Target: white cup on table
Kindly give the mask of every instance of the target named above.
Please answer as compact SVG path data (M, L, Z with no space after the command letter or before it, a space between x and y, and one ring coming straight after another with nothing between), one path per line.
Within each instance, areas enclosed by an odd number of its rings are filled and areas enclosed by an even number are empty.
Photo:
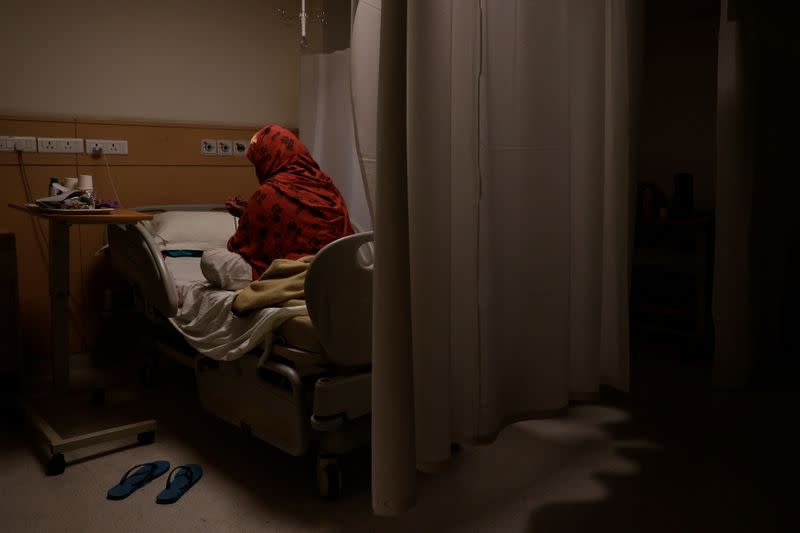
M96 200L93 188L92 175L80 175L78 178L78 189L81 193L81 197L91 208L95 207Z

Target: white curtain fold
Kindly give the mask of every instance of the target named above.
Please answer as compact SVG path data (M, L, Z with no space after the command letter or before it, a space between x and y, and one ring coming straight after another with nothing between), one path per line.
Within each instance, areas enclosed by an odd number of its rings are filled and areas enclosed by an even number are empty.
M378 514L399 514L414 502L414 465L429 471L449 458L451 443L489 443L509 422L563 413L572 397L592 397L603 383L626 391L628 384L628 293L631 223L630 131L631 127L631 27L637 23L631 0L554 0L491 2L484 0L432 0L383 3L381 12L375 209L376 251L373 329L373 509ZM401 451L411 437L415 444L410 456ZM353 43L365 43L364 35L354 36Z
M375 194L376 190L377 132L379 49L381 22L381 0L353 0L355 6L351 36L351 94L359 161L370 210L374 218Z
M595 392L600 373L601 321L603 269L596 266L602 263L604 245L602 236L604 205L599 199L605 198L603 180L598 179L598 171L604 168L604 145L597 142L605 135L605 91L596 90L605 80L606 48L597 45L605 41L606 25L606 8L604 2L591 1L579 3L574 1L568 4L570 27L569 57L570 73L570 99L571 193L571 257L570 276L571 282L570 303L571 315L569 336L570 346L570 389L575 396L590 395Z
M451 89L451 16L449 2L410 2L408 12L407 48L408 52L407 74L408 104L407 120L408 134L408 171L410 267L413 356L417 462L437 463L449 457L452 430L449 422L451 409L450 395L449 384L451 356L451 330L450 281L452 259L451 244L451 165L452 113L450 101Z
M350 86L351 54L349 49L329 53L307 54L301 56L299 128L303 141L322 168L333 180L345 199L352 220L365 230L372 229L372 219L367 199L357 147Z
M750 242L754 169L753 164L752 144L747 141L748 117L745 112L746 90L740 31L740 22L728 18L729 0L723 0L721 6L717 70L717 170L715 208L715 251L712 305L715 328L715 353L712 380L717 387L737 387L745 385L748 381L754 360L750 289Z
M415 438L412 363L409 257L408 198L406 148L406 80L405 65L406 1L397 0L381 5L377 111L377 179L375 185L375 236L373 287L373 320L372 329L373 351L372 378L372 504L376 515L393 515L411 508L415 500Z
M633 202L633 182L631 170L632 152L631 132L637 120L632 114L632 104L636 99L637 84L635 67L632 63L635 54L638 18L641 14L636 0L605 0L605 122L604 133L603 218L602 226L603 244L602 276L600 285L602 289L600 316L601 330L598 383L606 384L621 390L629 390L629 297L632 248ZM592 0L571 0L589 8ZM578 242L578 246L590 246L590 241Z

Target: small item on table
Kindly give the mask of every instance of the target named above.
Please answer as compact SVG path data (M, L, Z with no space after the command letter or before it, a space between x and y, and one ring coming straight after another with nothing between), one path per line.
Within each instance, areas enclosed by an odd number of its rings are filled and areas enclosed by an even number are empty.
M63 202L61 209L74 209L78 210L95 209L94 198L90 195L81 193L77 196L69 198Z
M66 203L78 198L81 194L77 191L69 191L68 191L49 197L37 199L35 203L41 207L52 209L61 209L66 207Z
M95 209L96 200L93 185L93 179L91 175L80 175L78 179L78 188L80 191L80 200L86 207L76 207L79 208Z

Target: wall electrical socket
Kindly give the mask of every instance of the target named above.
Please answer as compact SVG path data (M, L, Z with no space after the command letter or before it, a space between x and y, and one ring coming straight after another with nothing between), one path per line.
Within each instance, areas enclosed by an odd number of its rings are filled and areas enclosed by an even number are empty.
M217 143L216 139L201 139L201 155L217 155Z
M246 140L233 140L233 154L238 156L242 156L246 155L247 150L249 146L250 141Z
M13 151L11 150L13 149L8 146L8 136L0 136L0 152Z
M5 136L2 143L0 143L0 150L8 152L18 151L27 152L37 152L37 146L36 137L18 136Z
M127 140L115 140L93 139L86 139L85 144L85 151L87 154L128 155L128 144Z
M218 155L232 155L233 151L232 140L217 140L217 151Z
M38 150L41 153L81 153L84 149L84 140L80 138L41 138L37 138Z

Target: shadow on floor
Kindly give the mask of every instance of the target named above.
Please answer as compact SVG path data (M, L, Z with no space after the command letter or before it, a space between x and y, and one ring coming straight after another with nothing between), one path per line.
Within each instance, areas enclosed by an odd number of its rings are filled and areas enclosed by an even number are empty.
M800 441L791 431L796 414L791 406L800 404L796 390L776 383L754 385L743 391L720 391L711 388L710 357L688 356L676 344L655 346L639 345L632 347L632 391L629 398L612 400L632 414L630 420L606 428L615 442L635 436L659 443L662 451L654 453L641 449L620 449L619 454L637 464L640 470L636 475L615 476L599 473L594 476L606 489L605 497L589 503L556 503L544 505L531 513L527 530L532 532L621 531L673 532L678 531L785 531L787 522L792 517L799 462L797 452Z

